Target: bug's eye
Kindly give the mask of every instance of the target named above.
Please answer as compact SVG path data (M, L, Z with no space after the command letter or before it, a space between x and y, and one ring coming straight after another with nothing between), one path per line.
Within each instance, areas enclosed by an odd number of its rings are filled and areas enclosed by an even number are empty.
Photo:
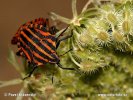
M50 27L49 32L53 35L54 35L59 31L55 26L51 26L53 27Z

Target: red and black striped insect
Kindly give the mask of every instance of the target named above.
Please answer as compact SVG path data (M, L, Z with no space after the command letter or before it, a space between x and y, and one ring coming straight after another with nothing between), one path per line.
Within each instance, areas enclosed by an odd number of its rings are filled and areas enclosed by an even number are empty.
M15 53L19 56L25 57L27 60L27 62L33 66L33 70L29 73L28 77L30 77L33 72L37 67L38 66L43 65L47 63L51 63L56 64L61 68L63 69L74 70L74 68L65 68L60 64L60 60L58 55L57 54L56 50L58 47L61 41L66 39L72 36L70 35L68 36L63 38L59 38L61 35L60 36L56 38L55 35L56 32L58 31L55 26L50 27L48 19L40 18L39 18L32 21L30 21L24 24L20 27L15 35L12 39L11 43L15 45L15 44L17 45L19 50ZM66 30L67 28L61 33L62 35Z

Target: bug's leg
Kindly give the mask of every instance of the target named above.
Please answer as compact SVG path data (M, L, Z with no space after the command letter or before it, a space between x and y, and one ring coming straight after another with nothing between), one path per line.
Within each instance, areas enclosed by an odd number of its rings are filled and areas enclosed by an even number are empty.
M60 43L60 42L72 37L73 33L71 33L71 35L66 36L58 40L56 45L56 49L57 49Z
M29 74L29 75L22 79L24 80L30 77L31 77L31 76L35 70L36 69L39 67L35 66L34 67Z
M69 26L67 26L60 34L57 38L61 36L62 35L64 34L62 33L65 33Z
M54 81L54 74L53 72L52 79L52 85Z
M21 48L19 48L19 49L16 53L17 56L24 56L23 52Z
M67 51L63 54L62 54L58 56L62 56L66 54L72 50L73 49L71 49Z
M60 63L57 63L58 67L59 67L65 70L75 70L75 68L67 68L63 67Z

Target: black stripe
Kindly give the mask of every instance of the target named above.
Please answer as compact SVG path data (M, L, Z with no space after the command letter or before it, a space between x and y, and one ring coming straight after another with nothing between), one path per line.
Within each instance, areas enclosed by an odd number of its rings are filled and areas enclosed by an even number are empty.
M42 35L39 31L38 33L34 28L29 28L34 34L35 32L35 35L42 39L47 38L45 39L50 39L54 42L56 42L57 39L53 36L51 35L46 36ZM44 31L42 32L46 32L48 31Z
M55 45L54 47L52 43L51 45L51 43L46 40L48 39L43 40L43 42L45 42L54 52L56 49Z
M33 59L33 55L32 52L28 49L30 48L27 48L21 41L20 43L23 48L27 53L30 57L31 59L31 63ZM23 53L24 53L24 52L23 51ZM26 54L25 55L26 57ZM27 57L27 59L28 59L28 58Z
M47 62L45 61L40 59L31 53L29 49L24 45L22 45L26 51L27 51L29 55L32 59L31 59L33 62L33 58L32 57L34 57L34 59L35 59L39 62L45 64ZM22 44L22 43L21 42L21 44ZM35 62L34 61L34 63L35 63Z
M39 58L34 55L34 59L39 62L45 64L47 62Z
M56 42L56 40L57 40L54 36L50 35L45 37L46 39L50 39L54 42Z
M45 64L46 62L46 61L39 58L31 53L29 49L24 45L21 46L23 46L23 50L24 48L26 52L27 51L31 59L31 63L35 64L35 62L33 62L33 56L35 60L41 63ZM53 59L52 61L51 59L51 62L55 62L55 64L58 59L56 60L57 59ZM54 54L53 56L55 56ZM22 43L21 42L21 44L22 44ZM26 56L26 55L25 54L25 56ZM27 57L27 59L28 59L28 58Z
M41 52L32 44L21 34L20 35L21 39L25 42L26 45L30 47L32 51L36 52L38 54L42 57L48 60L49 61L53 62L55 60L50 58L49 57Z
M49 35L49 36L43 36L40 32L37 32L35 29L31 29L32 32L35 33L35 35L37 35L38 37L42 39L45 39L45 40L43 40L51 49L55 51L56 50L56 47L52 45L50 42L47 41L47 39L51 39L53 42L56 42L56 38L53 36L52 35ZM46 38L46 39L45 39Z
M39 40L35 37L28 31L27 30L23 30L24 32L24 34L25 32L27 36L35 43L40 47L41 47L46 53L51 54L53 53L43 45L42 44L40 41L41 40ZM46 40L43 41L47 44L45 45L47 45L54 51L57 49L50 43ZM53 58L54 58L54 57L53 56Z
M31 63L35 64L35 62L33 62L33 58L31 57L34 57L34 59L41 63L45 64L46 62L46 61L39 58L32 54L28 48L27 49L25 45L22 45L24 49L28 52L29 56L32 58L31 61L32 59ZM22 44L22 43L21 42L21 44ZM26 55L25 54L25 56L26 56Z
M42 39L43 39L46 37L43 35L39 32L38 32L33 28L29 28L35 35Z

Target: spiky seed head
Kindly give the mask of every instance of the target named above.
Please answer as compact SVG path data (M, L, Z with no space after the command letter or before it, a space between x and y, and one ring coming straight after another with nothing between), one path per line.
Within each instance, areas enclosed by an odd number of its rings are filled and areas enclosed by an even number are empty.
M129 10L124 10L123 13L123 17L126 21L130 16L131 14Z
M131 28L131 25L129 21L124 21L122 24L122 28L124 32L125 33L129 33Z
M116 31L112 33L112 38L117 42L123 42L124 41L124 37L123 34L119 33L121 32Z
M89 72L90 74L93 70L94 72L96 68L96 64L92 61L88 60L84 60L80 63L81 65L80 70L84 72Z
M108 42L109 38L109 37L108 33L104 32L100 32L99 34L98 32L97 38L105 42Z
M81 34L79 38L79 40L83 47L84 46L90 44L92 45L93 41L93 40L92 36L87 33L83 34Z
M103 20L99 20L98 25L100 27L105 30L107 30L109 27L109 23L108 25L107 21L102 19Z
M94 35L98 33L96 29L92 26L91 25L88 27L88 31L89 33Z
M115 15L112 13L108 13L107 18L109 21L115 25L117 23L117 19Z

